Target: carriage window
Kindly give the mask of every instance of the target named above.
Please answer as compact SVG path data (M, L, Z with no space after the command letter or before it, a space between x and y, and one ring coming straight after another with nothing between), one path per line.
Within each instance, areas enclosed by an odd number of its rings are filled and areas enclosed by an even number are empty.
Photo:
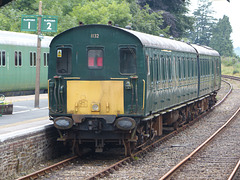
M18 65L17 60L17 51L15 51L15 66L17 66Z
M92 49L88 50L88 65L89 69L102 69L103 67L103 50L101 49Z
M48 66L49 57L49 53L44 53L44 65L45 67Z
M6 65L5 58L5 51L0 51L0 66L5 66Z
M171 57L168 56L167 59L168 72L168 76L169 80L172 80L172 66Z
M19 57L18 61L19 59L19 66L22 66L22 56L20 51L18 54L18 59Z
M136 50L133 48L121 48L120 51L120 73L125 74L135 74L136 72Z
M36 66L36 52L30 52L30 66Z
M70 48L58 48L57 51L57 65L56 63L57 73L60 74L69 74L71 73L71 69L72 53L72 49Z
M2 51L2 66L6 66L6 60L5 55L5 51Z
M22 66L22 57L21 52L15 51L15 66Z

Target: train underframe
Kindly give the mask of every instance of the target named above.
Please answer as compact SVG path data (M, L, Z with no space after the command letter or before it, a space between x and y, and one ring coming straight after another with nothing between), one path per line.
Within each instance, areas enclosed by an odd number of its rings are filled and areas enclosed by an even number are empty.
M216 92L211 94L203 97L180 105L172 108L167 109L164 111L153 113L146 117L120 117L123 119L125 118L135 124L130 125L129 129L125 129L117 126L116 122L111 124L107 124L104 118L89 118L84 119L81 123L77 123L73 122L72 128L68 130L62 130L58 129L60 137L58 140L60 141L71 142L73 151L77 154L81 154L82 148L85 147L89 147L95 149L95 152L102 152L107 145L111 145L124 146L125 150L125 155L128 156L132 154L134 150L143 147L146 143L150 141L156 136L161 136L164 129L173 130L178 128L192 120L197 117L204 112L210 109L216 102ZM129 125L129 121L126 121L127 125Z

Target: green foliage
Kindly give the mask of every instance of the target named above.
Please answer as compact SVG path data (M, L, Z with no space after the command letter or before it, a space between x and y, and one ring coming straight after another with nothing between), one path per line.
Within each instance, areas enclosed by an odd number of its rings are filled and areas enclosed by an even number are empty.
M159 35L162 34L166 35L169 29L169 27L162 29L159 27L161 26L163 22L161 14L161 12L151 12L151 10L149 6L147 5L143 7L145 8L140 9L138 5L136 3L132 3L131 6L131 11L133 16L132 21L132 27L133 29L138 31L147 33L155 35Z
M163 26L162 11L154 11L147 5L142 7L137 4L135 0L79 0L56 0L42 0L42 15L53 15L58 16L58 33L44 33L44 35L54 36L55 35L75 26L78 26L78 22L81 21L85 24L106 24L110 19L114 24L118 24L120 27L124 27L130 23L131 23L134 30L141 31L146 33L158 35L163 34L167 35L169 32L170 26L166 26L165 28L161 29ZM0 19L1 17L0 28L1 30L14 31L18 32L21 28L21 15L38 15L39 0L16 0L1 8L0 11ZM29 32L32 33L37 33L35 32Z
M240 73L240 58L238 57L224 57L224 55L221 59L222 65L222 74L229 75L235 75L240 76L239 71Z
M232 28L228 17L224 15L222 19L219 19L218 23L216 25L213 29L213 35L211 39L210 46L219 52L221 56L234 56L232 40L231 41L230 36L232 32Z
M0 17L1 19L0 24L0 28L1 30L14 31L19 31L19 30L21 26L21 14L19 10L15 9L14 9L10 6L6 6L6 8L0 9Z
M110 19L114 24L118 24L121 26L125 26L131 18L131 17L129 5L126 1L117 2L119 1L101 0L98 0L94 1L89 1L83 4L77 6L73 8L73 11L69 13L72 17L76 17L77 20L80 21L84 22L84 24L106 24Z
M229 57L222 57L222 62L221 60L222 64L223 64L228 67L228 66L232 66L236 63L236 59Z
M193 29L193 25L194 21L193 17L187 15L189 11L190 10L186 7L190 4L190 0L156 0L138 0L139 4L143 7L148 4L152 11L157 12L161 12L161 13L163 17L163 23L160 27L163 29L169 29L168 32L169 35L180 39L187 35L185 33Z
M194 11L195 22L194 25L194 31L189 32L189 38L191 39L192 43L204 45L210 46L209 45L212 34L212 30L215 24L216 24L216 20L212 15L214 11L211 8L212 2L211 2L207 0L200 0L199 4L198 9Z
M235 69L233 72L233 74L235 74L239 73L239 70Z

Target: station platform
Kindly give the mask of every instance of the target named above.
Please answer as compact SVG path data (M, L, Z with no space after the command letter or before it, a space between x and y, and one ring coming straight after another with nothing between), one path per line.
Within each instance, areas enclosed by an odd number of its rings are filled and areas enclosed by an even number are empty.
M13 114L9 115L2 115L0 118L0 142L2 142L6 140L6 139L13 138L17 136L37 131L48 127L53 125L52 121L49 120L48 113L48 95L46 94L40 94L39 101L39 108L34 108L35 95L22 96L18 96L6 97L4 102L8 102L13 104Z

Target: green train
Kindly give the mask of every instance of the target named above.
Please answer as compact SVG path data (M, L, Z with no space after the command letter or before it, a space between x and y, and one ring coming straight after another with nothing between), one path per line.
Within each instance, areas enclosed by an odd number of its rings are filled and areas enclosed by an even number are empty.
M76 153L80 153L83 147L91 147L97 152L102 152L104 147L116 145L125 146L125 155L130 155L135 148L139 148L156 136L161 136L164 128L177 128L212 107L216 102L216 96L221 84L221 63L219 53L211 48L186 43L117 27L104 25L86 25L70 29L54 37L50 45L50 55L48 75L49 81L49 115L59 133L58 141L71 142Z
M4 31L0 31L0 93L5 95L20 94L34 92L35 87L36 73L36 64L37 42L37 35L22 33ZM40 87L42 90L47 89L48 83L48 77L47 77L49 53L49 45L53 37L44 36L41 43L42 48L41 49L41 64Z

